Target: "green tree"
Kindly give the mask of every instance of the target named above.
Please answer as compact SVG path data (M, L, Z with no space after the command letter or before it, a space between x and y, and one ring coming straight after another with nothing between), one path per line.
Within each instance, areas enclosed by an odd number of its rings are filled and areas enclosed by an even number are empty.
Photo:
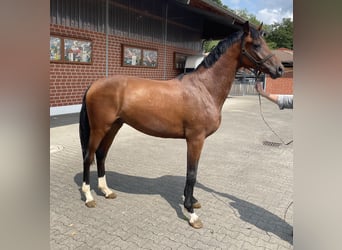
M208 40L203 43L203 48L205 52L205 53L210 52L214 49L212 48L216 48L214 47L218 44L219 40Z
M221 0L210 0L213 2L222 7L226 9L228 9L228 8L225 4L224 6Z
M255 15L248 13L247 9L242 9L244 10L229 10L233 12L237 15L247 20L251 23L255 25L255 26L259 26L261 23L256 17ZM204 50L205 52L209 52L216 46L219 41L217 40L211 40L209 41L205 41L203 45ZM223 6L221 0L211 0L214 2L227 9L230 9L226 6Z
M233 10L234 13L239 16L247 20L251 23L257 26L259 26L261 23L256 17L254 14L248 13L247 9L243 9L241 10Z
M237 15L247 20L251 23L255 25L255 26L259 26L261 23L256 17L255 15L248 13L247 9L242 9L244 10L229 10L235 13ZM204 42L203 47L205 52L209 52L218 44L219 40L210 40ZM222 3L221 0L210 0L212 1L222 6ZM223 6L224 8L228 9L227 6ZM270 27L266 27L269 29L270 29Z
M284 18L281 23L275 23L270 25L264 24L262 28L267 34L265 39L268 45L272 49L280 48L282 47L286 48L293 49L293 21L289 18ZM223 5L221 0L210 0L213 2L233 12L237 15L243 18L258 27L262 23L256 17L255 15L248 12L247 9L237 10L233 10L228 8L227 6ZM203 45L205 52L209 52L216 46L219 41L215 40L205 41Z
M224 6L223 5L221 0L212 0L210 1L214 2L220 6Z
M283 18L282 22L280 23L275 23L271 25L271 29L267 36L266 37L266 41L269 43L277 44L274 46L277 48L284 48L293 49L293 21L289 18Z
M276 49L277 48L277 44L275 42L269 41L270 42L266 41L267 44L270 49Z

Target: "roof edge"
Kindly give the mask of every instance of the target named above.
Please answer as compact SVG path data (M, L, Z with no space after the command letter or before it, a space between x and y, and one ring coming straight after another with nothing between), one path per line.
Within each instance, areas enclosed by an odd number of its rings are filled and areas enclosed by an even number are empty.
M204 3L214 8L218 11L222 12L222 14L227 15L228 15L234 18L242 23L245 23L247 20L237 15L233 12L225 8L224 8L218 4L210 0L197 0ZM190 5L191 4L191 0L189 0Z

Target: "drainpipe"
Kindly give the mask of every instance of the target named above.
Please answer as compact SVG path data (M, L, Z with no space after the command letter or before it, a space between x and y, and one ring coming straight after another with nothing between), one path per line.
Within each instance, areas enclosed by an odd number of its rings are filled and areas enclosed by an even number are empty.
M167 30L168 14L168 0L166 3L166 7L165 22L165 26L164 43L164 80L166 80L167 60L167 47L166 49L167 41Z
M108 76L108 55L109 57L108 52L108 41L109 25L109 5L108 0L106 0L106 29L105 27L106 31L105 30L106 34L106 44L105 61L105 72L107 78Z

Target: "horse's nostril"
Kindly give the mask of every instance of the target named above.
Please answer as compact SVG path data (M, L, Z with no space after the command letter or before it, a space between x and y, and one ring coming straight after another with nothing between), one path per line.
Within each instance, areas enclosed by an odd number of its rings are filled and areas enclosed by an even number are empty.
M278 69L278 74L280 75L284 74L282 73L284 72L283 67L279 66Z

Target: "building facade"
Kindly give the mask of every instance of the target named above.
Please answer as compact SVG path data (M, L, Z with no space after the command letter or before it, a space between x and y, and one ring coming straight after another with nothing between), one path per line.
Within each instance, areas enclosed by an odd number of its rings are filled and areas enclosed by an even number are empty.
M129 75L147 78L168 80L175 77L184 71L185 56L202 54L202 44L205 39L221 39L238 30L245 20L208 0L50 0L50 115L55 115L79 112L84 92L87 87L97 79L117 74Z

